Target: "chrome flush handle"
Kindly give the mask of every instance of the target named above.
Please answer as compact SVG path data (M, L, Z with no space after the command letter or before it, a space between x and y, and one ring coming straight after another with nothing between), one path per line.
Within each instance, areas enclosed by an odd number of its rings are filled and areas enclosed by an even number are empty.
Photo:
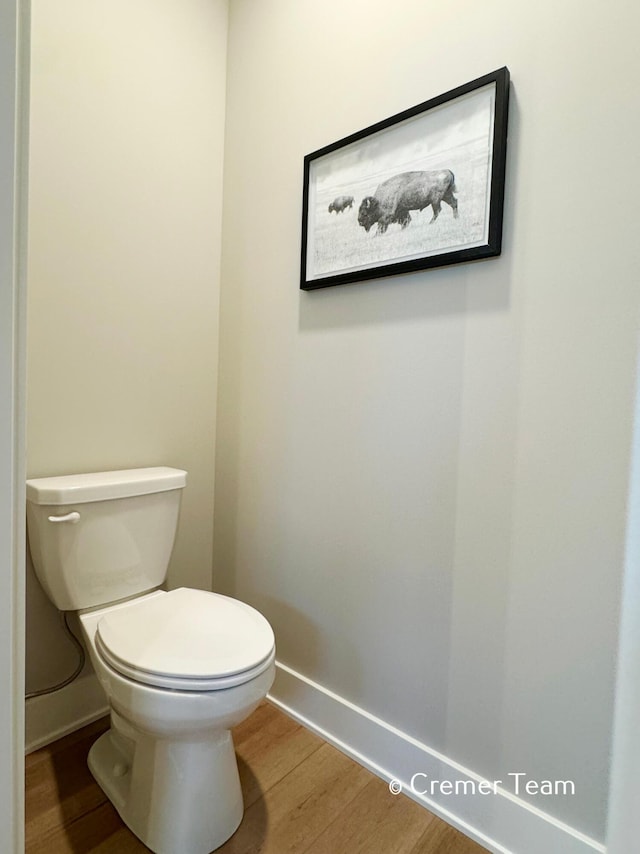
M53 515L48 517L48 521L54 523L58 523L69 522L73 524L77 523L80 519L80 514L76 510L61 516L55 516Z

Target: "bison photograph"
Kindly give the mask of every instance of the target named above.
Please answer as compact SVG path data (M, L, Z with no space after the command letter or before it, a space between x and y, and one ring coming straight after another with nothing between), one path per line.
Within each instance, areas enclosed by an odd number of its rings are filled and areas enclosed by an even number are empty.
M424 268L454 262L457 253L462 261L499 253L499 240L490 239L490 218L501 218L506 142L506 103L509 81L508 70L500 70L437 99L432 108L429 102L305 157L301 287L307 289ZM492 184L494 164L502 178ZM492 186L499 188L493 193L499 204L493 206Z

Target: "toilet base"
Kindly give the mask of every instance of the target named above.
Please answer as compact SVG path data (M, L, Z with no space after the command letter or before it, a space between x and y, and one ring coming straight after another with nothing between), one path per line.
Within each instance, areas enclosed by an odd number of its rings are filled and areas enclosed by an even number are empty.
M243 815L243 803L236 760L230 731L208 732L206 738L190 740L159 738L133 728L116 713L112 711L112 728L101 736L91 748L88 758L89 769L129 829L155 854L208 854L223 844L237 830Z

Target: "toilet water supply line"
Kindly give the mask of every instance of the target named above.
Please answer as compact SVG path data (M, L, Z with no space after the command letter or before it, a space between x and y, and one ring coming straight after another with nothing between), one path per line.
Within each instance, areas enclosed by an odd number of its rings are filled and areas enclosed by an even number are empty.
M32 692L26 694L25 698L26 700L43 695L49 694L65 687L77 678L84 666L85 662L85 652L81 643L69 626L68 619L68 612L60 612L63 627L69 636L78 653L79 661L77 666L73 674L61 682L51 687Z

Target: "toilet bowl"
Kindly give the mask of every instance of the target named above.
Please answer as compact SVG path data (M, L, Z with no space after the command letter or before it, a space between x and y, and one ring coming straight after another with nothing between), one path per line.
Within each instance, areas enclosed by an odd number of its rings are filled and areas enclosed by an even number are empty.
M93 667L110 703L111 728L92 745L88 759L89 769L128 827L156 854L207 854L222 845L237 829L243 814L242 794L230 730L251 713L267 693L274 679L275 641L268 621L250 605L212 592L182 588L167 592L156 587L164 578L177 522L178 496L186 481L186 472L163 468L30 480L27 486L27 520L34 567L47 593L60 608L76 610ZM167 523L174 525L167 537Z
M252 712L270 688L275 674L273 634L267 622L258 612L243 603L213 593L183 588L166 593L160 590L115 606L80 613L79 618L93 666L108 698L111 710L111 729L92 746L88 760L90 770L129 828L153 851L163 854L190 852L206 854L223 844L236 831L243 814L242 795L230 730Z

